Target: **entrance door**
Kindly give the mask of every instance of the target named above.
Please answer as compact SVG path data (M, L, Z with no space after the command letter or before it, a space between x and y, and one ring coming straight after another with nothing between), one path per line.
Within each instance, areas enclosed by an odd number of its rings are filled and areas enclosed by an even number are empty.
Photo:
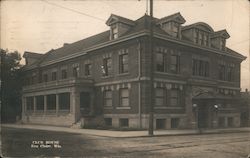
M205 106L200 105L202 106L199 106L198 111L198 128L208 128L208 120L209 122L208 117L209 111L207 110L209 110L207 106L203 105Z
M80 95L80 111L82 115L86 115L89 114L90 110L90 93L88 92L81 92Z

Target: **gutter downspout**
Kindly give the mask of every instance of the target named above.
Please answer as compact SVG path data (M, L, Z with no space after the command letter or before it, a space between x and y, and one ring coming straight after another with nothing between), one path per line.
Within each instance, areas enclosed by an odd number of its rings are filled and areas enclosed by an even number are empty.
M138 38L137 40L138 44L138 49L137 47L138 51L138 109L139 123L139 127L141 130L142 126L142 122L141 109L141 82L140 84L141 78L141 42Z

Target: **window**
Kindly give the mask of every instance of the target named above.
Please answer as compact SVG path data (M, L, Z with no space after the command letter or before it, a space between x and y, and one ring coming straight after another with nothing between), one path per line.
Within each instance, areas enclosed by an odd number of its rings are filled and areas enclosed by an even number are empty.
M91 76L91 71L92 65L90 64L85 64L85 76Z
M164 54L162 53L156 53L156 71L160 72L164 72L165 62L164 63L165 58L164 60Z
M204 45L206 46L210 45L208 43L208 35L205 34L204 37Z
M73 69L73 77L77 78L78 76L79 78L79 66L74 66Z
M156 129L165 129L166 127L166 119L156 119Z
M171 118L171 128L178 128L179 124L179 118Z
M112 126L112 118L104 118L105 124L107 126Z
M226 66L224 64L220 64L219 67L219 79L221 80L225 80L225 78Z
M44 82L48 82L48 74L43 74L43 80Z
M111 26L111 32L112 30L111 35L112 33L112 39L114 39L118 38L118 30L117 26L113 26L112 28Z
M202 33L200 31L199 34L198 33L199 39L198 44L202 45L203 41Z
M170 69L171 73L179 73L179 66L180 62L179 61L180 57L177 55L171 55L171 62Z
M228 120L228 127L233 127L233 117L229 117L227 118Z
M60 93L59 96L59 109L62 110L69 110L70 108L70 93Z
M221 50L225 50L225 39L221 39L220 44L220 48Z
M44 96L36 96L36 109L39 110L44 110Z
M225 127L225 117L219 117L219 127Z
M112 66L112 61L110 57L108 58L104 58L103 61L103 68L102 66L103 70L103 76L109 76L111 72Z
M164 89L162 88L156 88L155 95L156 96L155 99L155 105L158 106L163 106L164 104Z
M193 75L196 76L209 77L209 62L204 60L194 59L192 61L192 67Z
M120 69L120 73L127 73L128 71L128 54L123 54L119 56Z
M112 106L112 91L110 90L105 90L104 93L104 106Z
M128 118L123 118L119 119L120 128L121 127L129 127L129 122Z
M64 69L61 71L62 75L62 79L66 79L67 77L67 71L68 70Z
M129 106L129 92L128 88L124 88L120 89L120 106Z
M228 66L227 69L227 81L233 81L233 66Z
M27 97L26 100L26 110L31 111L35 110L34 109L34 98L32 97Z
M199 41L199 31L197 30L195 30L194 35L194 40L197 45Z
M57 72L52 72L52 81L58 80L57 79Z
M178 89L173 89L169 92L171 92L170 95L170 105L173 106L179 106L180 98L180 94Z
M172 34L174 37L178 37L179 27L179 25L177 23L173 22L172 23Z
M36 74L32 74L31 80L31 84L34 84L36 79Z
M50 94L52 95L47 95L47 109L50 110L55 110L56 108L56 95L54 94Z

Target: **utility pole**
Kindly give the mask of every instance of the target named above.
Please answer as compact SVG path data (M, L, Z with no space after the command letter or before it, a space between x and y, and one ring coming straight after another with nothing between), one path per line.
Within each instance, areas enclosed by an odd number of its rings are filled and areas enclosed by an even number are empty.
M155 101L154 88L154 68L155 70L154 63L154 58L153 37L153 0L150 0L150 31L149 44L149 48L151 55L151 72L150 76L151 92L151 101L149 109L149 122L148 135L153 136L154 134L154 105Z

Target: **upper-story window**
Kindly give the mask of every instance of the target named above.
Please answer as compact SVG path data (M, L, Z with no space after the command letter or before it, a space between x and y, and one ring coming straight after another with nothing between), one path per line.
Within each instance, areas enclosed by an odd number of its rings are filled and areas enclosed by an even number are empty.
M127 73L128 71L128 53L123 54L119 55L119 61L120 73Z
M173 73L179 73L179 72L180 68L179 70L180 66L180 56L178 55L173 55L175 54L171 55L170 72Z
M232 81L234 80L233 75L234 77L234 69L235 65L233 64L226 64L225 62L221 62L219 65L219 80L228 81Z
M91 76L92 72L91 74L92 70L91 72L92 66L89 62L87 65L86 63L84 68L85 70L85 76Z
M158 106L164 106L164 98L165 100L164 94L164 90L166 89L162 88L156 88L155 91L155 105Z
M57 80L57 72L55 71L53 71L51 75L51 80L53 81Z
M67 70L66 69L62 69L61 72L61 77L62 79L66 79L67 77Z
M171 89L170 94L170 105L173 106L180 106L180 90L178 89Z
M79 68L80 70L79 65L74 65L73 68L73 77L79 77Z
M43 80L44 82L48 82L48 74L43 74Z
M193 59L192 62L192 74L195 76L209 77L209 62L205 60L195 59Z
M158 52L156 54L156 71L160 72L164 72L165 70L165 57L164 53Z
M112 66L112 62L111 57L107 57L103 59L103 66L102 67L103 71L102 69L103 73L103 76L109 76L111 72Z
M114 39L118 38L118 28L115 24L114 26L111 26L111 38Z
M221 80L225 80L226 76L225 77L226 70L226 66L224 64L220 64L219 67L219 79Z

